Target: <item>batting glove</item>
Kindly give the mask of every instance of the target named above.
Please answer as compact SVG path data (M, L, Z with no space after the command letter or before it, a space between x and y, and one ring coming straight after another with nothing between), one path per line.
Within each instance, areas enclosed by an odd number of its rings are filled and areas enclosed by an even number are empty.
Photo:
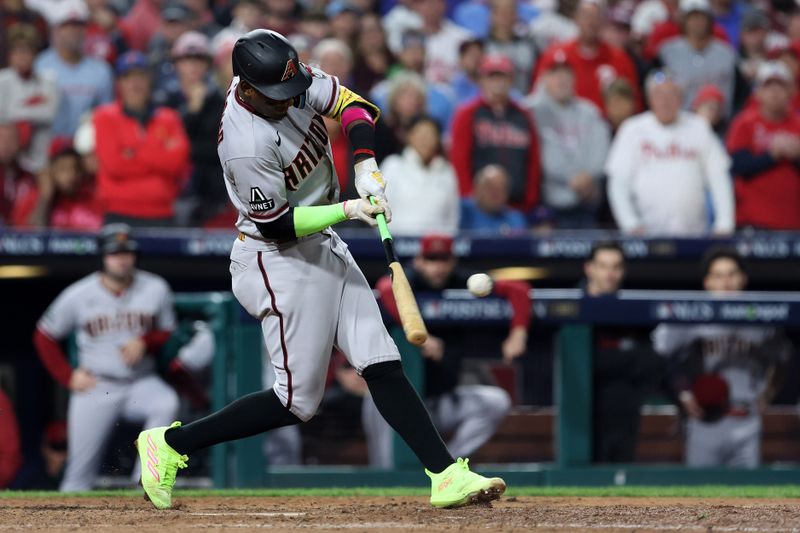
M349 220L360 220L375 228L377 225L376 214L384 213L387 223L391 220L391 212L384 200L379 200L375 206L368 201L363 199L354 199L343 202L343 207L345 214Z
M366 199L370 196L374 196L380 199L385 199L385 180L374 158L369 158L354 165L355 175L355 186L361 198Z

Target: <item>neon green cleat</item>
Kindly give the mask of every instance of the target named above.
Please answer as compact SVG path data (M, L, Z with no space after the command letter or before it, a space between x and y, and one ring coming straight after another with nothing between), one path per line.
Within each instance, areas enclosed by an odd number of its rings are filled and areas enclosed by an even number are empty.
M141 463L141 483L145 492L145 496L157 509L167 509L171 507L172 501L172 492L176 479L177 470L187 467L188 456L179 454L165 442L164 436L167 429L181 426L181 422L174 422L168 427L158 427L143 431L139 435L135 443Z
M500 478L487 478L478 474L471 472L468 466L469 459L459 459L438 475L425 469L426 474L430 477L432 484L431 504L436 507L457 507L470 504L487 502L499 499L506 489L506 483Z

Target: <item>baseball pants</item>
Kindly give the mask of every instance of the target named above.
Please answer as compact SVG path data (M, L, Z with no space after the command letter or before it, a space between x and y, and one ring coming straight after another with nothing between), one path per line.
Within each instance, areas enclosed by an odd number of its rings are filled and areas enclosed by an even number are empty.
M761 442L761 416L752 414L748 416L738 417L727 416L714 423L709 423L693 419L688 420L685 450L686 465L693 467L728 466L746 468L755 468L760 464Z

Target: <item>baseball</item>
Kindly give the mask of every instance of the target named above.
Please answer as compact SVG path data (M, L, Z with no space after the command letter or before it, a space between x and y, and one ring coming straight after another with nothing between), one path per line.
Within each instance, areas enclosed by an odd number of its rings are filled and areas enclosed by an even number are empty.
M493 282L491 277L484 273L478 273L469 277L467 281L467 288L473 296L484 297L491 293L493 286Z

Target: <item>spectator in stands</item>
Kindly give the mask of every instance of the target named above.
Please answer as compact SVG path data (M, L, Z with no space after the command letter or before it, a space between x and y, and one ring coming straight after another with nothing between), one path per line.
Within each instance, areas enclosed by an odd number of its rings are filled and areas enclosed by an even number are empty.
M427 111L426 94L426 85L424 79L417 74L410 72L400 72L393 77L388 87L387 109L383 114L382 118L376 125L376 157L379 161L383 158L393 153L400 153L407 142L408 127L413 119Z
M683 410L689 418L686 426L685 461L688 466L697 467L728 466L754 468L760 464L760 444L762 428L762 415L777 391L793 349L781 330L760 325L722 324L683 325L675 324L661 324L652 332L653 343L657 352L674 361L673 385ZM745 290L747 283L746 269L742 258L734 249L711 248L703 260L703 286L711 296L722 298L736 296Z
M48 25L46 20L36 9L32 4L34 2L26 2L23 0L2 0L0 3L0 68L6 68L8 59L8 41L6 37L11 28L18 24L24 24L33 26L42 43L46 42L48 34Z
M201 33L192 31L181 35L173 47L172 54L181 90L165 104L179 111L190 143L191 178L176 208L176 223L199 226L226 209L229 204L216 148L219 122L224 106L224 98L209 81L211 58L208 38Z
M231 39L235 40L248 32L261 27L261 23L265 9L263 4L258 0L236 0L232 9L232 19L230 24L226 27L220 30L212 39L212 50L218 50L221 44Z
M480 169L475 177L472 195L461 200L460 229L473 232L505 234L520 233L526 231L526 220L520 211L508 206L509 192L509 178L507 173L501 165L491 164Z
M754 8L747 12L742 19L742 25L740 35L740 40L738 64L738 72L750 86L754 84L759 66L768 59L767 40L771 27L768 16L760 9Z
M458 185L454 170L450 164L441 154L441 130L436 120L430 116L422 115L414 119L409 126L407 145L401 154L388 156L382 163L381 168L387 182L386 193L392 204L393 211L392 224L392 234L419 236L429 232L431 228L436 228L444 234L452 235L457 232L459 221Z
M714 20L709 0L681 0L682 35L666 42L660 47L659 58L663 65L674 73L683 90L683 107L688 110L701 88L708 83L718 86L723 93L726 104L723 117L729 118L732 114L732 108L736 75L736 54L730 45L716 38L712 31Z
M421 30L426 37L426 63L425 77L429 82L446 84L450 82L458 67L458 52L460 44L464 41L472 37L470 32L448 20L445 16L447 5L446 0L427 0L414 2L414 8L422 20Z
M459 47L459 69L455 74L451 83L451 87L454 94L454 105L460 106L477 97L480 95L479 80L479 69L484 53L484 46L482 41L475 39L470 39L461 43Z
M315 46L312 51L312 63L318 64L322 70L339 79L341 84L348 84L352 75L353 61L353 55L349 46L343 41L337 38L330 38L322 41Z
M398 63L392 67L388 78L374 87L370 94L370 99L382 109L386 109L387 94L392 86L392 81L399 73L410 72L423 76L425 64L425 37L422 33L415 31L409 31L402 38L402 49L398 55ZM454 110L449 88L441 84L425 82L423 77L426 103L426 112L438 119L441 129L447 130Z
M379 17L373 13L368 13L360 18L360 29L356 45L356 59L354 69L354 87L361 94L367 95L377 84L385 78L392 63L393 59L386 43L386 36Z
M132 49L142 51L146 51L152 39L162 24L162 6L163 0L135 0L130 10L120 23L121 28L125 35Z
M35 186L35 177L21 167L19 161L20 153L17 127L11 123L0 123L0 226L10 224L13 217L13 212L19 199L25 197Z
M634 327L604 327L593 327L593 462L603 463L633 462L639 429L640 411L648 393L661 386L665 375L664 364L653 351L645 333ZM585 297L592 299L613 298L623 285L626 269L624 251L618 243L611 241L600 241L595 243L584 265L585 279L583 285Z
M17 24L9 29L7 34L8 68L0 70L0 123L15 123L20 132L20 136L27 137L21 144L25 147L20 159L21 165L31 172L38 172L47 164L47 151L50 140L50 127L54 119L58 103L58 92L53 80L43 78L33 72L33 63L41 43L34 26L26 24Z
M706 121L719 137L726 128L727 123L723 117L725 105L724 93L715 85L710 84L702 87L698 92L691 106L691 111L695 113Z
M111 0L86 0L89 11L89 21L87 27L84 49L87 55L100 59L112 65L120 55L129 49L124 33L121 29L119 15L120 15L119 6Z
M546 58L551 64L543 65L539 89L525 101L525 105L535 117L541 155L542 173L542 203L551 210L556 227L569 229L592 228L595 224L595 212L601 199L603 168L608 152L610 140L609 128L597 108L590 101L575 96L575 78L573 70L564 53L560 52Z
M97 106L113 100L113 82L111 69L104 61L84 56L83 49L86 26L88 21L88 9L82 0L62 0L51 17L53 46L41 54L35 62L35 73L45 78L55 79L59 92L59 106L52 128L52 135L71 137L75 133L82 115Z
M235 44L235 40L227 40L219 44L219 47L215 49L213 59L214 73L214 77L217 86L221 93L226 93L232 82L233 78L232 51Z
M728 41L734 49L738 49L740 41L740 29L743 27L746 15L754 8L739 0L711 0L711 5L713 10L715 22L721 26L725 31Z
M620 229L629 233L671 235L702 235L708 232L708 215L706 203L706 189L710 194L714 218L713 233L726 234L734 229L734 212L732 186L729 174L730 159L719 141L705 120L693 114L681 111L681 90L673 76L666 71L656 71L649 76L646 83L647 96L651 110L631 118L623 124L612 144L605 168L608 180L608 194L614 217Z
M190 19L190 31L195 31L201 33L210 39L216 35L222 29L216 21L213 12L210 7L211 4L206 0L181 0L181 3L187 7L191 11L192 15Z
M140 52L130 52L121 56L117 63L118 88L120 97L118 101L98 108L93 118L96 140L96 151L99 164L97 187L99 197L105 208L105 222L124 222L131 225L146 226L170 225L173 221L173 205L187 172L189 163L189 144L179 113L165 107L151 106L151 78L145 57Z
M574 19L575 11L580 0L556 0L554 10L545 10L530 21L530 33L538 50L546 50L558 43L573 40L578 36L579 31Z
M604 112L611 129L612 135L615 135L622 123L636 113L637 104L634 89L626 79L617 79L608 86L604 92Z
M296 34L302 35L309 39L310 44L317 43L323 39L331 37L331 27L330 22L326 16L324 8L316 6L309 6L303 13L297 25Z
M773 61L762 64L759 69L755 96L758 103L756 108L743 110L733 121L727 139L727 146L733 160L732 173L735 177L737 223L739 227L751 226L759 228L793 230L800 229L800 171L797 166L800 161L800 119L791 107L792 95L795 90L795 83L791 72L782 63Z
M468 350L468 337L461 326L431 328L427 341L421 346L421 354L425 360L425 394L434 423L443 432L454 431L447 448L457 457L468 457L489 440L508 412L511 402L507 392L499 387L491 385L459 385L461 359ZM413 260L413 268L409 272L409 282L413 290L429 293L439 293L446 289L464 289L468 275L458 268L451 237L429 234L420 241L420 252ZM495 281L494 294L508 299L513 309L511 332L501 348L504 360L509 363L525 353L527 342L527 332L530 316L529 283L515 281ZM368 394L364 401L363 420L369 448L371 466L391 468L392 446L392 431L377 410ZM400 323L390 279L386 276L377 282L381 303L395 322Z
M526 212L530 211L539 201L540 173L539 150L535 124L531 116L510 98L513 78L513 64L503 56L485 56L480 67L482 96L457 110L453 121L451 159L459 180L461 197L469 196L473 188L473 179L477 170L491 163L501 162L511 179L510 188L510 205Z
M196 15L184 4L174 0L166 4L162 12L163 21L158 32L150 40L147 50L148 63L152 68L154 76L154 89L156 94L175 92L180 89L171 55L172 48L179 37L192 29Z
M361 10L348 0L333 0L326 6L326 13L327 17L330 22L331 37L343 41L349 47L355 42L359 28L359 21L362 14Z
M96 200L93 184L85 175L80 155L63 139L56 139L51 147L49 166L37 175L37 187L32 189L17 201L14 210L14 225L22 227L46 227L75 230L84 230L97 231L102 225L102 211Z
M402 37L408 30L420 30L424 24L421 15L414 8L415 0L398 0L397 2L382 19L383 26L387 32L387 43L392 53L397 54L401 48L401 43Z
M486 46L486 52L491 55L503 55L509 58L514 66L514 88L522 94L526 93L530 85L530 80L536 61L536 49L527 32L527 26L519 24L517 16L517 0L494 0L490 3L491 7L490 30L485 40Z
M14 479L22 464L22 454L19 430L13 406L8 396L0 388L0 433L3 437L0 441L0 489L4 489L8 487Z
M536 70L536 80L543 71L542 65L551 65L554 56L563 54L575 73L575 87L577 95L593 102L599 109L603 109L603 91L615 80L620 78L627 79L637 94L637 105L640 100L638 94L638 77L635 66L624 50L612 46L602 41L602 30L607 19L604 3L598 0L581 0L578 6L575 18L580 33L576 39L551 46L543 55Z
M663 0L666 7L666 18L660 19L654 23L648 36L644 51L645 56L644 59L648 61L655 60L659 55L661 46L676 37L678 37L682 34L682 30L684 18L683 7L689 7L690 0ZM715 22L712 22L713 25L712 30L714 36L721 41L727 42L728 38L724 28Z

